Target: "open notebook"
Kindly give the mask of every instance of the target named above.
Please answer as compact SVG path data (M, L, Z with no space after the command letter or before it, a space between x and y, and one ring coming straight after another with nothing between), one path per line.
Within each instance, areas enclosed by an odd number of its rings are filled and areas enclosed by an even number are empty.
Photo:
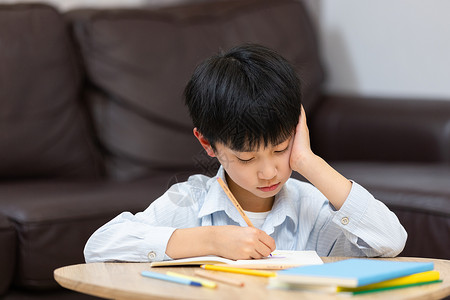
M307 265L312 265L323 264L323 262L315 251L297 251L277 250L272 253L272 256L260 259L240 260L232 260L217 256L206 256L186 258L167 261L155 262L151 263L151 267L170 266L195 265L212 264L226 264L235 267L254 269L270 269L277 270Z

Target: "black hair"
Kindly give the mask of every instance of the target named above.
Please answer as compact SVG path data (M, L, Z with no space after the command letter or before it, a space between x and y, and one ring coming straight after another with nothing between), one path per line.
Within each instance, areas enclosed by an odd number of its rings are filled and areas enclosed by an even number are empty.
M236 151L253 151L261 146L276 145L286 140L294 133L301 110L301 99L300 82L295 71L288 61L276 52L263 46L254 44L245 44L213 56L202 63L196 68L192 77L185 89L185 102L189 109L194 126L207 139L214 149L215 143L220 142Z

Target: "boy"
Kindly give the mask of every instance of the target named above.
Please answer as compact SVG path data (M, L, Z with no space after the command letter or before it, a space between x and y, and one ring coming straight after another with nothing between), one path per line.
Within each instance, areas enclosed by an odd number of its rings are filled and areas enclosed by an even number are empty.
M87 262L106 261L154 261L206 255L217 255L232 259L266 258L275 248L286 250L316 250L320 256L395 256L403 250L407 235L397 218L389 209L358 184L345 178L311 151L305 113L301 105L300 83L295 72L288 62L275 52L259 45L243 45L209 59L198 66L185 90L185 100L195 127L193 132L209 156L217 158L221 165L217 175L225 181L255 227L248 227L215 178L199 175L191 176L188 181L174 185L144 211L134 215L124 212L97 230L87 242L84 253ZM313 185L290 178L292 169L304 176Z

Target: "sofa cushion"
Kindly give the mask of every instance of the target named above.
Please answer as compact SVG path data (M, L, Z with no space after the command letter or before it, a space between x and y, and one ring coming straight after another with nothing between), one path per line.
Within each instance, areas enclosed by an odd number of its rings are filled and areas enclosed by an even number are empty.
M100 139L109 156L109 169L112 176L125 179L139 176L152 170L192 168L198 164L198 157L204 151L192 134L193 126L183 102L183 90L198 63L221 50L246 42L259 43L277 50L295 65L303 81L304 105L308 111L314 107L322 78L322 73L314 34L304 8L299 1L261 1L247 0L196 4L153 10L79 11L70 13L77 39L81 47L89 79L95 88L91 96L96 123Z
M400 99L352 96L328 96L324 96L317 113L308 118L311 122L311 138L312 146L319 155L328 161L383 161L437 163L450 164L450 101L431 99L416 99L406 98Z
M96 176L98 172L94 159L94 154L86 129L86 125L77 100L79 92L81 77L75 58L73 47L69 38L67 27L61 15L54 9L49 6L37 4L29 5L20 4L16 5L0 5L0 128L0 178L5 179L40 176L62 176L73 177Z
M137 181L120 183L114 182L87 182L45 181L14 182L0 184L0 211L13 221L18 238L15 278L15 285L32 289L46 289L58 287L53 278L53 269L67 265L84 263L83 250L85 244L90 235L98 228L123 211L135 212L144 210L151 202L157 198L172 184L177 181L177 177L170 173L162 173L149 178ZM8 249L12 251L14 244L9 243Z
M14 228L7 218L4 215L0 214L0 264L1 268L0 275L0 296L4 294L8 290L13 278L14 272L16 253L16 236Z
M450 168L444 165L434 164L422 164L362 163L339 162L332 165L347 178L354 180L364 186L378 199L386 204L396 214L408 233L408 239L404 251L399 255L404 256L429 257L434 258L450 259L450 238L450 181Z

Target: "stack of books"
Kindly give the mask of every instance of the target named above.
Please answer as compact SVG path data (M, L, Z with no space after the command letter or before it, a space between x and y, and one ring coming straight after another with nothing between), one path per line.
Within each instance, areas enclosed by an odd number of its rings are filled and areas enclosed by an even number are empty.
M277 276L270 279L269 287L276 288L314 290L325 292L358 294L388 290L408 287L441 282L439 278L439 272L434 271L434 263L389 261L377 259L360 259L356 258L343 260L338 262L292 268L277 272Z

